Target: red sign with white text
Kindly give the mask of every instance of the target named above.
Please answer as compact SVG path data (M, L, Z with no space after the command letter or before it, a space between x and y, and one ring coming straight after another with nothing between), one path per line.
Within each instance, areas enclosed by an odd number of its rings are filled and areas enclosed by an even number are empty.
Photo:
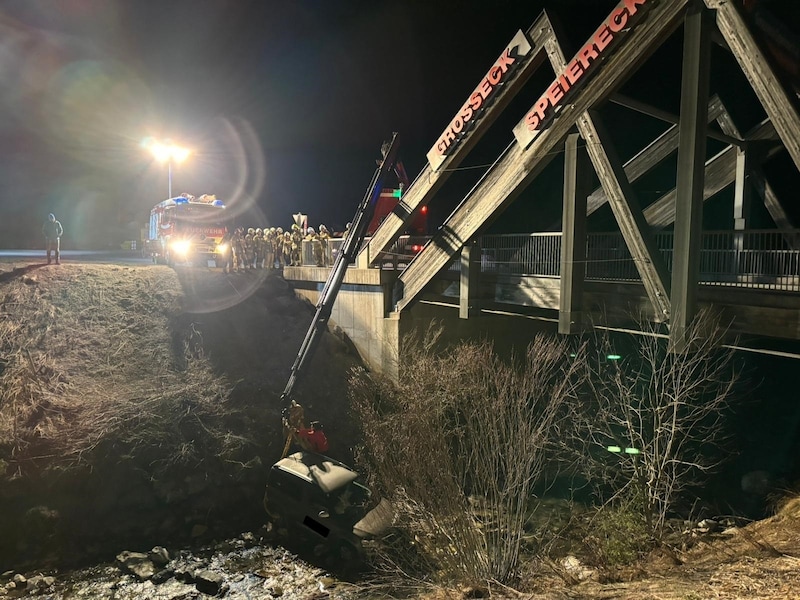
M556 78L523 119L514 129L514 134L519 144L525 149L534 140L540 130L555 117L571 93L586 80L593 67L601 62L612 43L618 40L625 30L631 27L633 21L646 6L648 0L624 0L619 3L606 20L567 65L561 74Z
M512 78L520 58L527 55L531 50L531 44L524 32L518 31L506 48L471 95L427 154L428 161L432 169L436 170L468 131L472 128L479 119L496 94L498 89Z

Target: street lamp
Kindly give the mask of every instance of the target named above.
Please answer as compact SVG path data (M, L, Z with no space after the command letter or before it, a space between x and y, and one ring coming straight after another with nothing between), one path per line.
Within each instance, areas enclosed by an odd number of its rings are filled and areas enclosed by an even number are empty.
M148 146L154 157L160 162L166 162L168 166L168 197L172 199L172 167L173 161L179 163L186 159L190 153L189 149L175 145L170 142L163 143L159 142L155 142Z

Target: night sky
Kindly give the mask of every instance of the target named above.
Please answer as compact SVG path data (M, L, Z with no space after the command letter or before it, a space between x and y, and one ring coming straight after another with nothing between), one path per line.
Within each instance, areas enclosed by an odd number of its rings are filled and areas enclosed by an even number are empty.
M224 201L241 225L288 225L294 212L307 212L311 224L339 227L350 220L373 172L381 143L395 131L401 133L401 157L412 179L424 166L425 154L517 30L529 28L544 7L561 22L574 50L583 43L617 4L615 0L454 1L272 0L4 0L0 5L0 139L0 247L38 246L41 222L52 210L65 225L67 245L88 247L127 240L146 222L151 206L167 196L168 172L142 145L146 139L171 140L193 150L188 160L173 169L173 193L215 194ZM511 128L554 76L544 68L486 141L465 164L478 165L491 161L511 139ZM680 56L662 64L641 91L677 111ZM450 201L457 201L470 182L455 179ZM636 128L653 137L665 126ZM661 52L674 56L679 40Z

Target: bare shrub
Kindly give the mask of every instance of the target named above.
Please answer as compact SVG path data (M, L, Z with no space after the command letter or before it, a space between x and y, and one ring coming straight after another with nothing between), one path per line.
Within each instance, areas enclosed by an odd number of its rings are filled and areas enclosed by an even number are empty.
M718 467L724 457L720 450L727 437L725 422L740 374L733 362L733 351L720 346L724 331L710 313L702 312L686 334L689 343L684 351L670 353L667 340L642 323L644 334L633 345L633 353L616 360L607 359L614 351L608 337L597 340L597 359L587 365L591 372L587 380L589 386L574 409L572 444L583 464L586 476L596 483L601 496L607 499L635 497L638 493L648 530L654 539L661 539L666 518L675 504L688 489L701 483L703 476Z
M497 357L489 343L463 343L442 352L434 352L437 334L429 331L425 339L418 336L405 339L399 362L399 381L396 385L382 378L368 378L362 371L352 377L352 402L364 428L364 448L360 456L369 463L374 482L399 507L398 535L409 544L386 557L383 565L387 570L444 584L452 582L475 584L490 581L512 584L517 580L523 534L533 488L541 476L563 403L576 393L580 374L579 363L567 360L567 342L541 335L533 339L524 355L505 363ZM403 558L410 556L415 560L410 566Z

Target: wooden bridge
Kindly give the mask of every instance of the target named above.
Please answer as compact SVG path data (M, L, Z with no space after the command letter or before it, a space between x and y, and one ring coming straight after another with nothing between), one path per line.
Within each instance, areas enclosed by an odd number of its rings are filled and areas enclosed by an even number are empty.
M673 348L683 347L685 331L701 306L712 305L726 316L735 332L800 340L800 298L798 264L800 232L793 228L793 206L784 201L764 168L772 160L784 160L795 183L800 172L800 122L797 93L789 87L737 2L720 0L622 0L571 60L567 58L559 28L545 12L526 30L516 33L428 153L429 164L406 191L398 206L365 245L345 280L345 293L331 319L357 338L381 339L395 348L403 320L420 320L422 303L457 307L459 320L472 320L491 311L551 318L563 334L577 333L589 324L614 323L635 314L667 327ZM514 127L510 143L418 253L408 253L402 233L418 212L441 194L448 179L499 116L546 62L557 76ZM563 189L560 224L542 223L539 231L514 237L486 233L499 214L524 192L536 203L552 202L552 196L536 194L538 178L555 156L563 154ZM680 29L683 37L679 115L620 92L623 83L646 65L655 51ZM741 69L765 116L742 131L725 103L724 91L711 90L712 47L715 43ZM612 106L664 123L663 132L625 161L604 122L604 113ZM673 164L673 188L644 203L637 185L653 171ZM731 230L720 231L703 221L703 203L729 193ZM284 275L312 300L325 273L310 267L287 268ZM596 231L592 216L607 203L617 228L610 232ZM755 198L771 220L771 228L754 230L750 226ZM348 291L371 298L370 308L347 296Z

